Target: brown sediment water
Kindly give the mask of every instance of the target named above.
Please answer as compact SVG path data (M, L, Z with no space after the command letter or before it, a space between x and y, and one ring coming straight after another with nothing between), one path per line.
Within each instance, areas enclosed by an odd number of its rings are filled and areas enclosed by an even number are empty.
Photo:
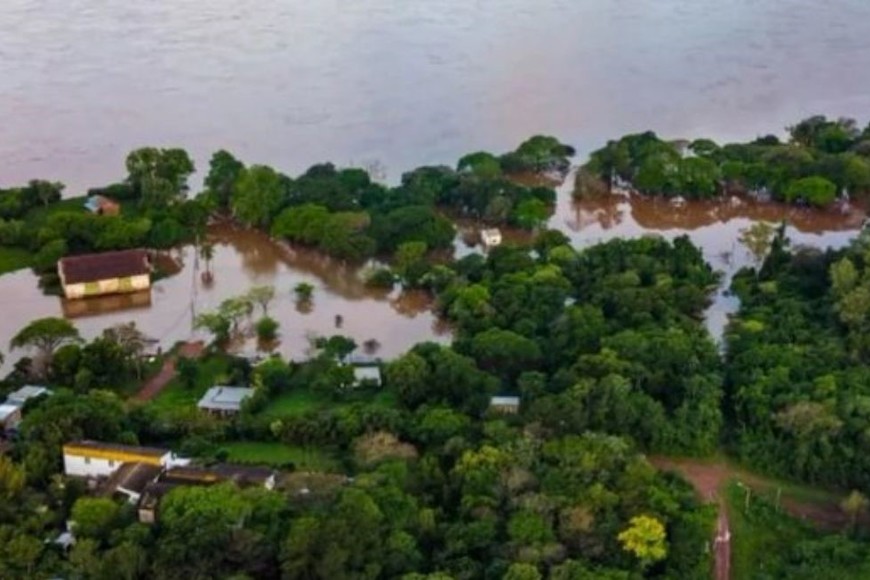
M215 249L210 283L202 279L206 266L192 245L171 251L160 259L164 269L174 263L177 273L154 284L150 294L106 297L82 301L70 301L43 295L32 272L26 270L0 276L0 343L7 344L15 332L30 321L43 316L68 316L86 337L97 336L105 327L134 320L143 331L166 347L180 340L205 337L191 327L195 315L215 308L225 299L240 295L257 285L274 285L277 295L268 311L281 325L281 336L275 350L291 357L304 357L312 337L340 334L352 337L369 354L389 358L402 353L416 343L428 340L447 342L451 337L449 326L432 312L432 299L424 292L389 292L367 287L363 282L364 267L344 263L309 249L278 242L259 232L223 225L210 228L209 237ZM821 248L845 246L856 236L865 218L865 210L858 205L822 210L735 199L691 202L678 206L665 200L616 195L576 201L571 197L572 175L558 189L558 204L549 225L564 232L579 249L608 239L658 235L671 239L684 234L701 248L708 262L725 275L705 318L712 336L720 339L729 316L740 304L725 291L734 272L752 263L752 257L739 241L741 231L758 221L787 224L787 232L794 245ZM455 255L459 257L480 250L476 241L480 223L459 219ZM293 290L301 281L315 286L311 304L299 304ZM504 228L505 243L529 241L529 233ZM250 336L232 344L238 351L255 352L257 342Z
M156 0L141 2L71 0L46 8L37 0L4 0L0 14L3 72L0 83L0 187L40 178L64 181L70 194L122 178L126 152L145 144L188 148L203 176L211 152L224 147L250 163L267 163L292 174L327 159L344 166L380 162L393 182L403 171L422 164L453 163L462 155L475 150L506 151L535 133L552 134L577 147L581 157L619 134L652 129L666 138L710 137L719 141L752 139L759 134L782 134L785 126L813 113L852 116L864 123L870 107L870 2L859 0L807 4L802 10L783 0L623 0L507 0L485 4L452 0L435 3L386 0L362 3L313 2L302 0L216 0L205 3ZM444 339L423 295L381 295L362 286L355 268L248 233L219 232L213 286L203 286L191 247L176 252L182 271L155 284L150 305L128 311L120 299L66 309L87 337L114 323L135 319L146 332L166 342L189 335L191 316L257 284L274 284L279 292L273 310L282 325L281 351L297 355L305 346L305 333L342 331L359 340L378 339L383 354L394 354L425 338ZM845 214L726 202L691 203L678 209L662 201L616 198L573 203L566 184L551 222L580 246L620 236L688 234L726 279L750 259L737 242L740 231L755 220L786 221L795 244L838 248L853 238L863 216L856 210ZM0 276L0 345L31 319L64 313L60 299L42 296L30 271ZM706 319L717 337L736 302L720 291ZM308 315L296 311L290 291L301 280L315 285L314 308ZM473 249L460 239L456 245L459 256ZM505 231L507 241L524 239L522 233ZM475 223L462 223L473 240ZM334 329L337 314L344 318L343 329Z
M825 209L801 207L774 202L762 202L751 199L732 197L676 204L666 199L643 197L635 195L611 195L598 198L577 200L571 194L574 179L570 175L561 188L555 215L550 222L550 226L560 229L570 237L574 245L582 247L615 238L631 238L646 235L659 235L670 240L685 234L702 250L706 260L724 277L705 316L707 328L717 340L721 339L729 317L739 306L739 301L727 291L732 277L741 268L755 265L752 255L739 241L742 232L757 222L766 222L777 225L785 222L787 235L793 245L820 249L841 248L849 244L861 230L867 214L864 204L848 203Z
M621 134L652 129L667 138L751 139L762 133L782 133L785 126L811 114L854 116L865 124L870 106L870 1L821 2L772 0L501 0L497 2L377 0L351 3L302 0L120 1L68 0L47 5L41 0L3 0L0 12L2 74L0 84L0 185L18 184L34 177L64 181L72 193L122 177L126 152L144 145L186 147L203 171L212 152L224 147L247 162L271 164L291 174L328 159L340 165L379 161L393 180L409 168L428 163L454 163L463 154L479 150L503 152L535 133L554 134L584 154Z
M369 288L362 282L363 267L345 264L310 250L276 243L263 233L222 226L210 229L209 239L214 243L215 255L209 267L213 274L211 282L203 282L204 263L192 246L169 252L180 268L178 273L155 283L150 293L72 301L42 294L35 276L28 270L0 276L0 305L5 313L0 319L0 343L6 344L14 333L33 319L45 316L68 316L85 337L93 337L109 326L134 320L140 329L167 348L177 341L205 337L191 327L195 314L217 308L222 300L243 294L255 285L274 285L277 294L267 312L281 324L277 352L296 358L305 356L311 337L341 334L355 339L362 352L365 341L377 340L377 347L368 350L374 355L388 358L398 355L417 343L428 340L443 342L450 341L450 329L432 313L432 299L424 292L386 292ZM302 281L315 287L309 307L298 305L293 289ZM256 341L251 337L233 345L239 351L252 354L257 348ZM258 306L252 319L261 316Z

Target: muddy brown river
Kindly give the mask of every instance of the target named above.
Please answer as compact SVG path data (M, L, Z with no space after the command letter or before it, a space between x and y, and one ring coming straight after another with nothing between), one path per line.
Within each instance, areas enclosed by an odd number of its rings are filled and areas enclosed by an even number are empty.
M0 187L37 177L64 181L70 194L123 177L125 153L144 144L186 147L202 169L213 150L226 147L248 162L268 163L292 174L325 159L341 165L381 165L392 182L402 171L423 164L452 163L464 153L480 149L504 152L534 133L551 133L577 146L581 158L610 138L650 128L669 138L707 136L723 141L749 139L761 133L782 133L784 126L812 113L853 116L865 124L870 113L870 1L854 0L821 3L808 0L506 0L495 2L368 0L361 2L286 0L149 1L145 2L74 0L49 5L39 0L3 0L0 19ZM311 253L279 247L257 234L221 231L214 264L215 284L203 287L192 248L179 250L180 273L156 283L151 295L64 307L57 298L42 296L30 271L0 276L0 346L32 318L68 313L87 337L107 326L132 319L165 345L192 336L191 317L257 284L274 284L279 294L271 310L282 326L281 352L303 355L309 335L340 333L380 343L379 355L393 356L419 340L450 340L421 295L381 295L364 288L357 271ZM853 238L864 217L860 209L824 212L729 201L689 204L678 209L664 202L619 198L573 203L565 185L551 226L564 230L579 247L617 236L688 234L715 267L730 275L751 258L736 242L740 231L756 220L787 221L795 244L839 248ZM706 319L717 337L735 302L720 292ZM313 310L298 312L290 290L302 280L315 285ZM459 240L459 254L470 250Z

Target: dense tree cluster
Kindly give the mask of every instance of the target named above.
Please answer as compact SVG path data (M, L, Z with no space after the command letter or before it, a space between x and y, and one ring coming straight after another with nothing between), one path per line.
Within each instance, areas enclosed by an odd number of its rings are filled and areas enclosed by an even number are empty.
M551 240L531 256L527 250L501 247L493 250L485 260L476 255L456 262L439 299L440 308L457 326L456 348L498 377L500 391L522 395L532 416L546 422L551 429L564 434L595 430L632 437L645 447L656 451L702 454L711 452L717 444L720 422L721 371L715 346L698 321L718 280L697 249L684 237L672 244L656 237L630 241L617 240L576 252L559 241L560 234L550 233L541 238ZM434 403L438 396L431 386L425 392Z
M226 209L244 224L269 230L274 236L314 247L339 258L359 261L377 254L393 254L403 243L423 242L428 250L448 248L453 243L454 231L451 221L441 214L442 209L496 224L510 224L529 229L537 228L548 219L555 197L554 191L549 187L521 185L508 177L521 173L545 174L566 172L572 149L551 137L537 136L526 141L514 152L498 157L482 152L462 157L456 170L446 167L422 167L405 174L397 187L390 187L374 182L366 171L356 168L338 169L330 163L315 165L294 179L263 165L247 167L224 150L213 155L206 180L207 194L213 205Z
M592 154L585 171L578 177L578 187L585 191L589 190L588 177L590 173L606 181L612 187L618 179L644 194L672 197L707 198L722 194L747 193L765 194L789 202L799 202L817 206L830 205L842 192L857 197L870 191L870 126L861 131L852 119L829 120L821 115L807 119L789 128L789 142L782 142L775 136L762 137L748 143L733 143L720 146L707 138L687 143L663 141L652 132L630 135L608 144Z
M859 237L849 249L841 252L822 252L800 249L789 252L786 239L781 230L762 269L743 271L732 284L742 302L739 316L729 328L727 361L730 410L734 418L732 437L739 454L752 463L788 476L816 482L867 489L870 484L870 464L862 450L866 442L870 409L864 404L870 392L870 344L867 339L870 307L870 275L866 236Z
M62 203L60 195L64 185L32 180L26 187L0 191L0 246L23 248L33 254L30 265L44 277L43 284L50 288L56 283L54 273L57 261L66 255L144 247L167 249L192 239L203 232L209 211L203 200L186 200L187 180L194 168L186 152L180 149L165 149L143 148L130 153L127 159L128 178L125 182L92 190L88 193L106 195L124 204L119 215L98 215L86 212L79 197Z

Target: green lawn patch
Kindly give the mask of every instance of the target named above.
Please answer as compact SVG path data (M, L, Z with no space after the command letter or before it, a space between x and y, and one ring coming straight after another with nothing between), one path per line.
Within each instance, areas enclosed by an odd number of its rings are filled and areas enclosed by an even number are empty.
M228 452L227 460L232 463L269 465L276 467L281 467L292 463L298 471L318 471L323 472L336 471L340 469L339 463L331 452L321 447L315 448L309 448L297 446L291 446L276 442L264 442L236 441L222 444L221 448Z
M261 413L263 416L276 418L280 417L297 416L322 408L330 403L330 399L323 395L306 390L294 390L286 393L281 393L266 406Z
M32 254L26 250L20 248L8 247L0 247L0 275L27 268L31 265Z
M182 385L177 376L165 388L151 403L157 410L169 410L187 406L194 406L210 387L221 384L226 384L228 376L229 362L225 356L216 355L208 357L199 360L199 372L196 383L192 388Z
M350 392L338 401L324 394L298 389L288 392L279 394L261 411L261 415L270 418L293 417L302 415L322 409L339 409L355 403L360 403L385 408L393 408L396 404L396 399L393 393L387 390Z

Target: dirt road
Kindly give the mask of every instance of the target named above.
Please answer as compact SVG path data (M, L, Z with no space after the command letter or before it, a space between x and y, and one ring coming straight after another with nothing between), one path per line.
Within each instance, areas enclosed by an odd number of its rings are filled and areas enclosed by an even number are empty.
M205 347L204 343L200 342L187 342L180 347L177 354L169 357L165 362L160 371L145 382L139 392L135 395L134 399L142 402L151 400L159 394L176 375L176 361L178 357L193 358L198 358L202 353Z
M727 508L724 501L720 499L719 504L719 514L717 524L717 532L714 540L715 560L715 571L714 576L716 580L730 580L731 546L731 534L727 512Z

